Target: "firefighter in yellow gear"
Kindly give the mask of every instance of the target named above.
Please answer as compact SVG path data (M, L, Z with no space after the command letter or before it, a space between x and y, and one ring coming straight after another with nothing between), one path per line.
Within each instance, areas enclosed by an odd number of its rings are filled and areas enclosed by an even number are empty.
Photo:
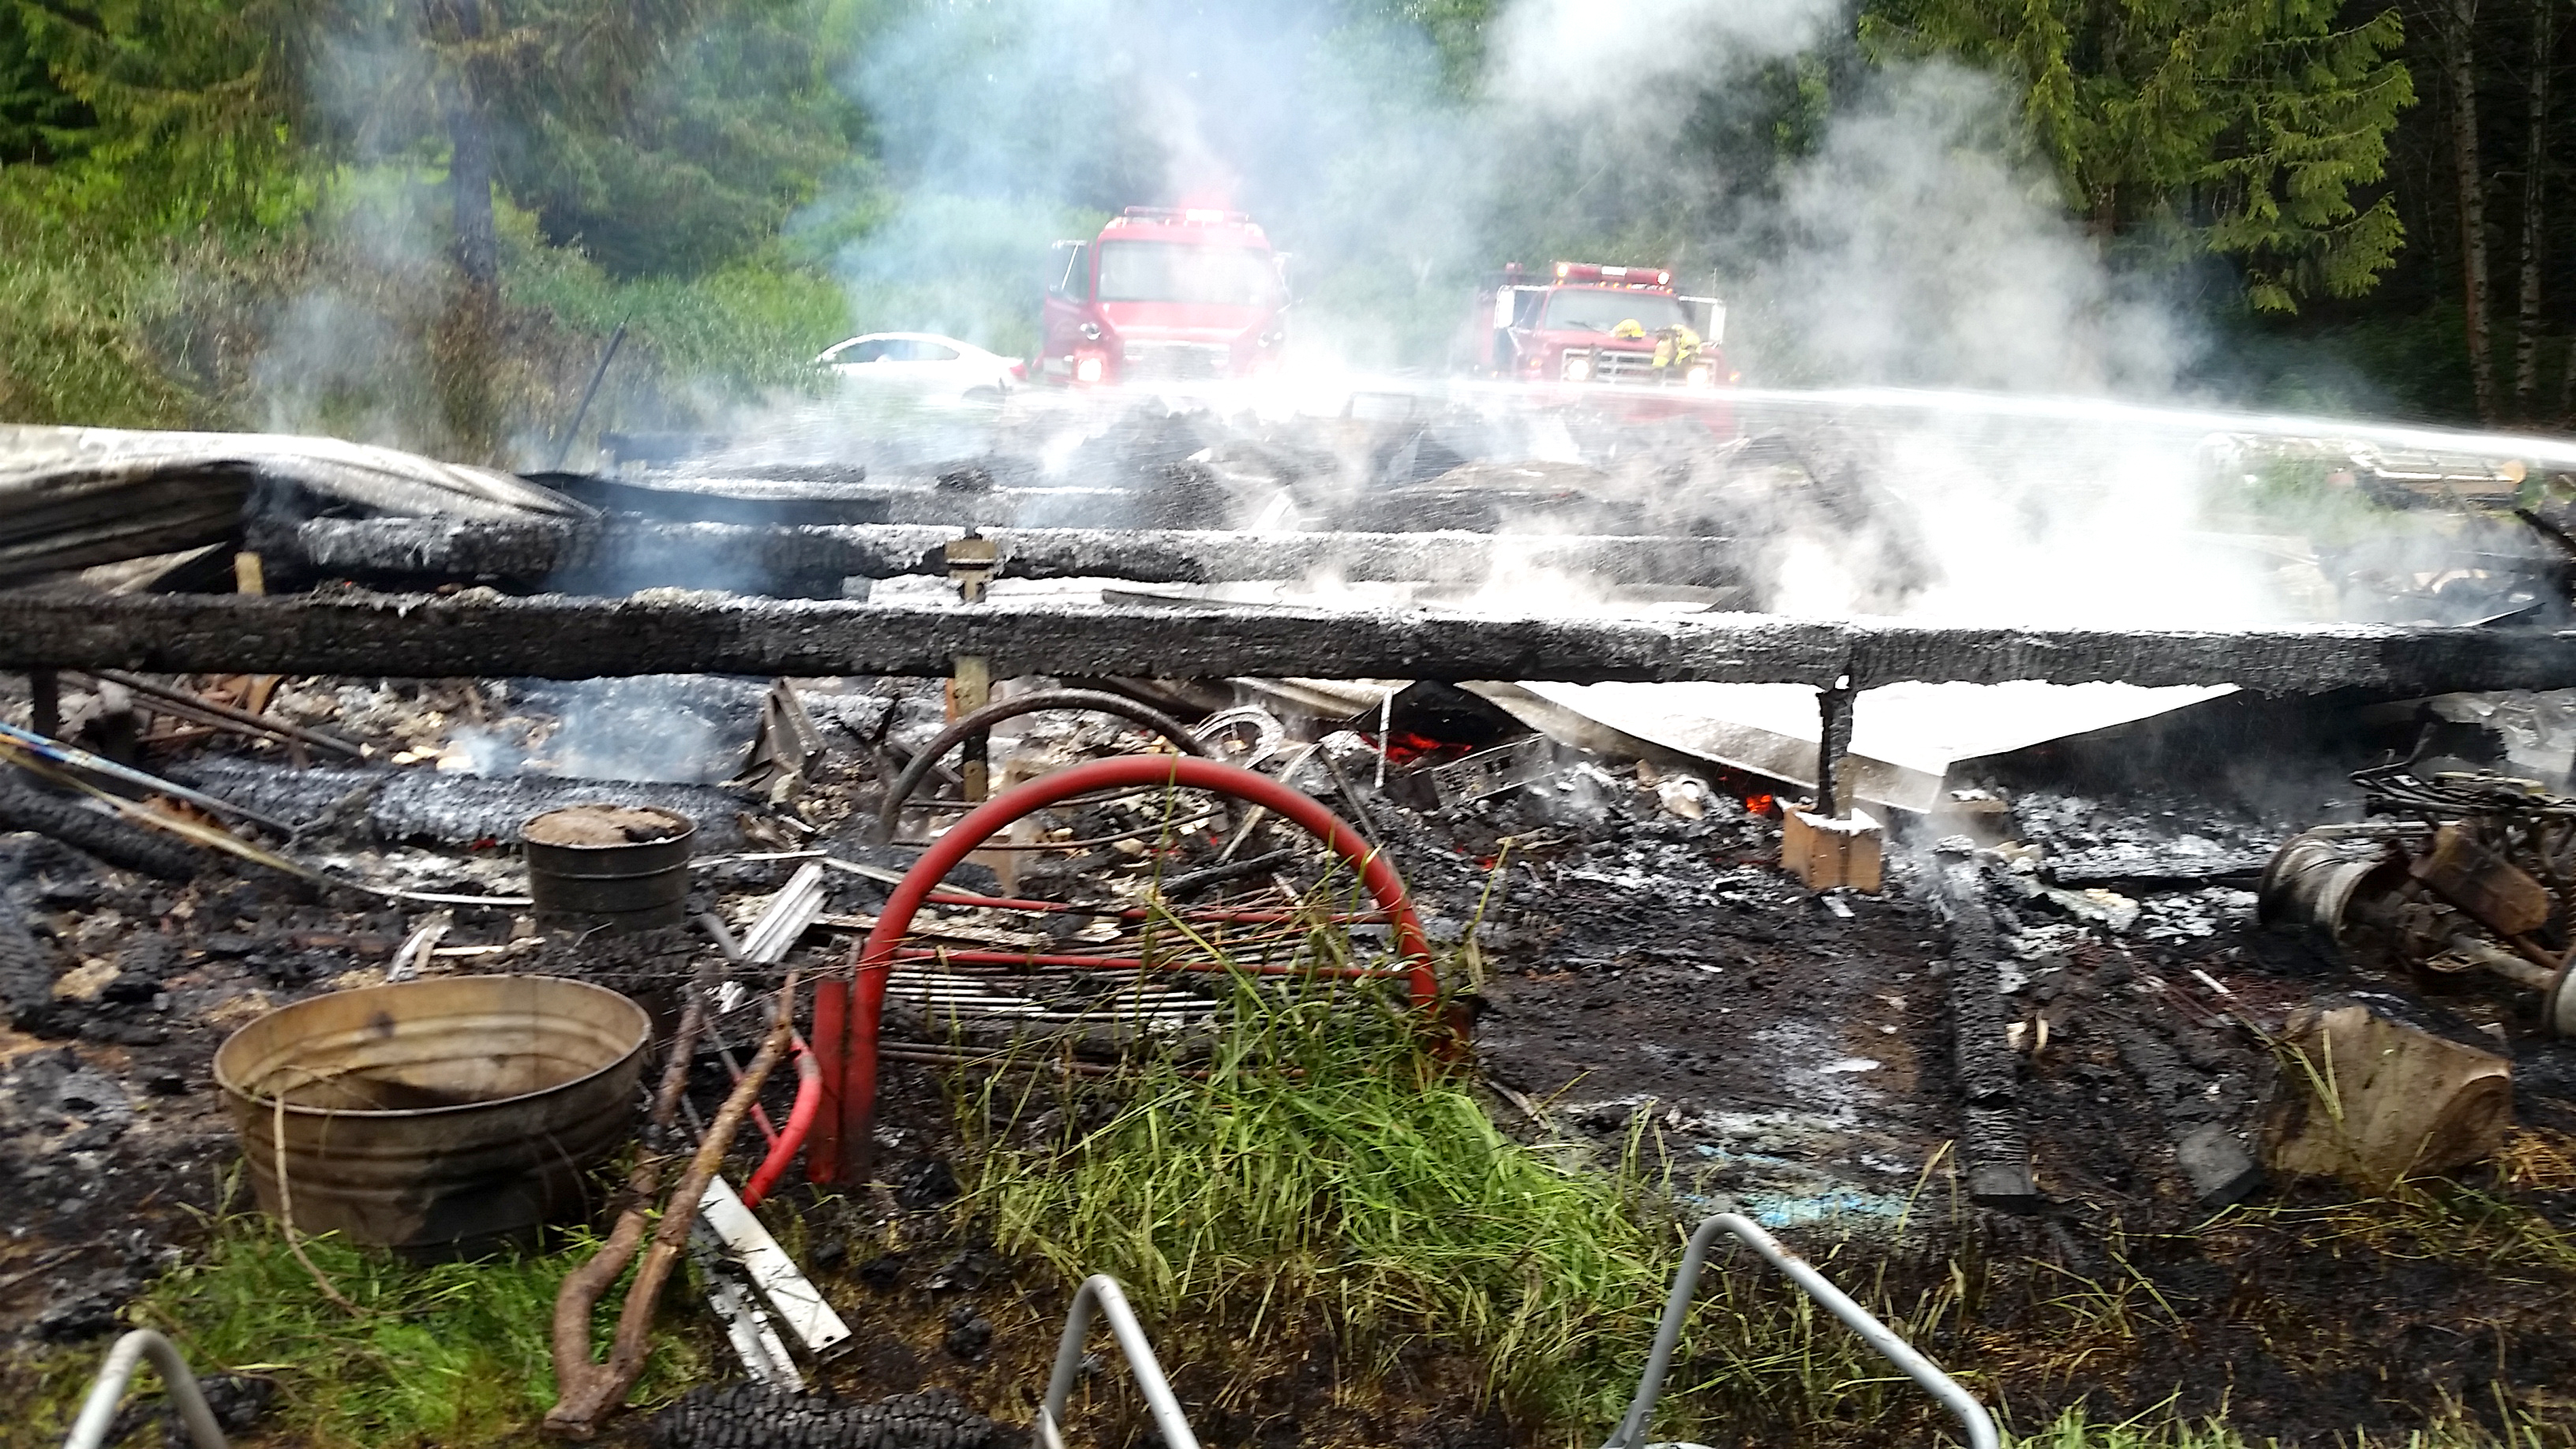
M1655 332L1656 344L1652 366L1658 373L1668 377L1684 371L1698 358L1703 344L1700 335L1686 324L1673 324Z

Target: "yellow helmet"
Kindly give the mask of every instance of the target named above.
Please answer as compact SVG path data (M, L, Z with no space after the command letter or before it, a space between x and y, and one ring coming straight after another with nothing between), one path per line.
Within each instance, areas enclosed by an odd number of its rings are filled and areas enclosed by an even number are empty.
M1648 335L1640 322L1633 318L1624 320L1611 330L1611 336L1624 339L1641 339Z

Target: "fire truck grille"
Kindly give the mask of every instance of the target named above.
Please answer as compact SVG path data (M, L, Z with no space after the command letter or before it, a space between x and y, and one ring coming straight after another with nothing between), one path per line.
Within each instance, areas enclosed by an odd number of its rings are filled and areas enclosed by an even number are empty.
M1624 383L1651 383L1658 380L1652 365L1653 357L1651 352L1602 349L1595 354L1593 375L1596 381Z
M1226 343L1130 342L1124 348L1124 375L1128 381L1203 381L1223 379L1230 373L1231 349Z

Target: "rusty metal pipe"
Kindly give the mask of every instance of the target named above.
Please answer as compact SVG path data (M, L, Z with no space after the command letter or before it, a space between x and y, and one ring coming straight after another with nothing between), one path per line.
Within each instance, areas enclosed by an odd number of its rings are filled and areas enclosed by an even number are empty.
M2458 933L2449 938L2449 948L2484 969L2529 988L2545 992L2552 989L2560 971L2539 965L2466 933Z

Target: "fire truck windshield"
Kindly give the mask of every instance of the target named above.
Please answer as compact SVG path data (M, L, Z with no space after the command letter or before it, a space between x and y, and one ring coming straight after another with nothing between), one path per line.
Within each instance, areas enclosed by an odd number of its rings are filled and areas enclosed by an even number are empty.
M1677 297L1661 293L1606 289L1559 289L1552 294L1542 326L1546 330L1609 334L1624 321L1635 321L1648 334L1670 326L1687 324L1687 316Z
M1270 252L1244 247L1137 241L1112 241L1100 246L1098 300L1105 302L1157 302L1245 307L1273 307L1281 301L1279 281Z

